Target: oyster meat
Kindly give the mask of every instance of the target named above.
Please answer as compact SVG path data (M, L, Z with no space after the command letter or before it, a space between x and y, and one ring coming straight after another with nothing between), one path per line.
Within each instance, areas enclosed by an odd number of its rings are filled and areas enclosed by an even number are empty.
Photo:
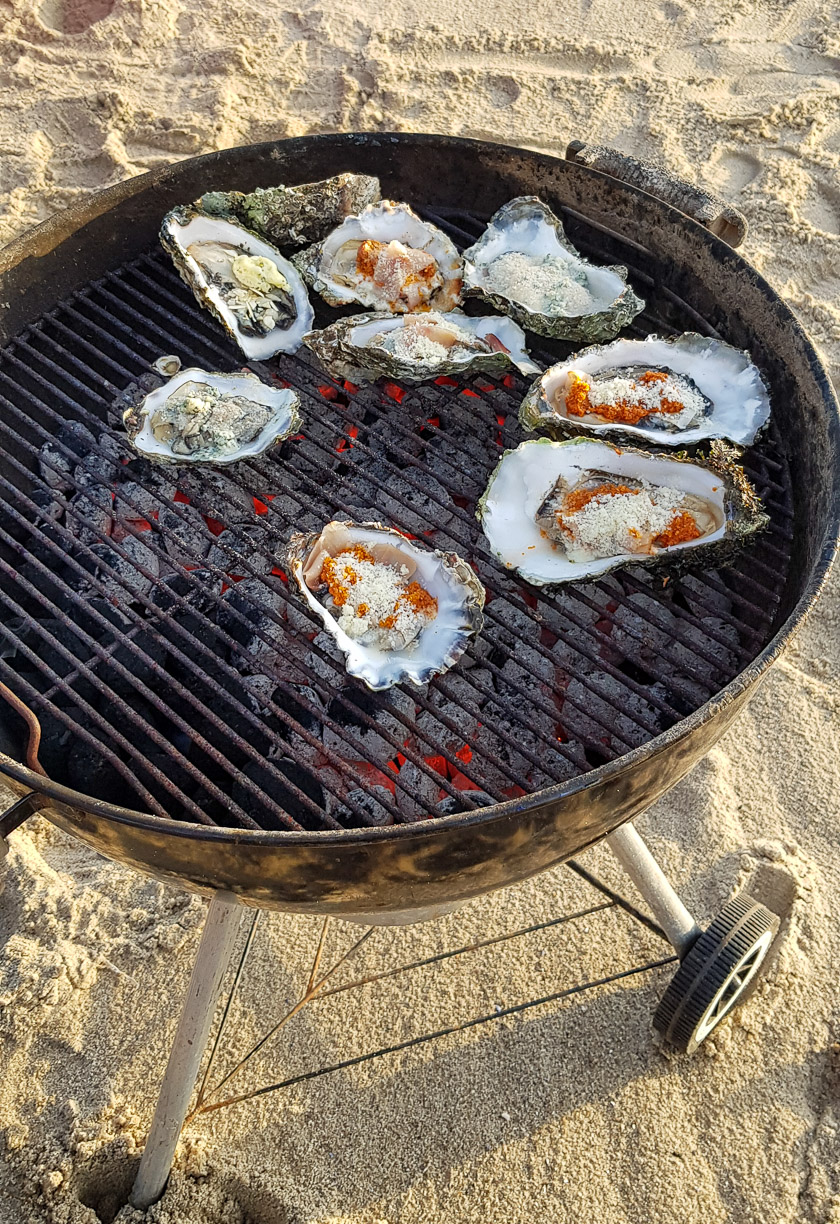
M749 355L723 342L690 332L666 339L651 335L644 340L618 339L610 344L584 349L565 362L550 367L531 387L520 408L520 423L527 429L557 437L583 433L643 440L658 445L687 445L711 438L725 438L741 446L751 445L770 417L769 391Z
M364 209L356 216L349 217L322 242L294 255L293 260L305 278L329 305L336 306L358 303L378 312L450 311L460 302L463 263L455 245L440 229L422 220L408 205L385 200Z
M340 319L322 331L308 334L303 340L333 376L355 380L373 380L381 375L415 383L440 376L470 371L503 372L514 365L527 374L539 373L539 368L527 355L524 332L510 319L496 316L472 318L457 310L443 314L431 312L421 314L363 314Z
M248 358L266 359L279 352L295 352L312 323L313 313L305 285L296 269L272 246L243 227L221 217L208 216L193 209L174 209L164 219L161 230L161 243L171 256L180 275L192 290L197 300L217 317Z
M706 564L712 559L712 545L718 557L766 525L768 518L742 470L732 461L736 452L724 442L713 442L710 458L700 461L621 448L585 437L561 442L530 440L503 455L479 504L478 515L493 554L508 568L516 570L530 583L539 586L590 578L625 564L686 561L691 551L702 547Z
M627 283L627 269L622 266L595 266L584 259L567 239L561 222L547 205L534 195L514 198L496 212L480 240L464 252L464 297L477 296L516 319L521 325L541 335L576 341L610 340L643 309L644 303Z
M182 464L191 463L227 464L259 455L299 430L301 423L298 397L292 390L269 387L251 373L210 373L198 368L187 368L180 371L125 412L124 423L131 442L137 451L153 462Z
M381 198L380 182L377 177L346 172L328 179L296 186L278 185L266 188L258 188L250 193L217 191L205 193L195 204L201 212L224 217L240 223L279 246L299 246L321 240L347 216L355 214Z
M375 523L358 524L332 521L318 533L293 535L287 557L288 567L309 607L319 616L346 656L346 670L374 690L383 690L405 680L421 685L453 665L482 626L485 592L469 565L456 555L419 548L399 532Z

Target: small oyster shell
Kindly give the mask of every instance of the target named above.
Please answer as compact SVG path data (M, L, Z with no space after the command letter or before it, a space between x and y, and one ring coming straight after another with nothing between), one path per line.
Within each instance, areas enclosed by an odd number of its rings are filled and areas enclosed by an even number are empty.
M502 374L513 365L526 374L538 373L541 369L527 355L524 332L510 318L495 316L472 318L458 311L441 314L434 312L419 314L362 314L340 319L322 331L311 332L304 337L304 342L333 376L358 381L372 381L383 375L410 383L417 383L440 376L477 371ZM395 351L390 344L397 332L414 330L443 346L440 355L421 352L417 355Z
M310 330L314 316L305 285L296 269L272 246L245 228L221 217L210 216L189 208L176 208L165 216L160 233L161 243L171 256L181 277L192 290L198 302L214 315L248 358L266 359L279 352L295 352L305 333ZM234 258L243 257L266 261L264 267L273 267L287 288L273 288L268 292L251 290L236 282L228 266ZM244 306L237 311L231 307L231 289Z
M590 347L549 368L531 387L520 408L519 419L525 429L559 437L585 434L667 446L688 445L712 438L725 438L743 447L752 444L771 416L768 389L749 355L725 343L693 332L663 339L653 334L642 340L619 339L607 345ZM632 367L688 377L706 402L706 408L683 428L667 429L667 418L654 416L635 425L612 423L592 417L582 418L568 413L565 397L573 374L587 381Z
M328 179L291 187L283 185L257 189L249 193L216 191L205 193L195 204L200 211L237 221L279 246L301 245L320 241L347 216L358 213L381 198L380 182L377 177L346 172Z
M644 303L627 284L627 269L622 266L596 266L585 260L566 238L562 223L545 203L536 196L523 196L511 200L494 214L480 240L464 252L464 297L478 297L514 318L524 327L544 336L587 342L611 339L644 308ZM547 260L554 260L564 276L569 273L564 289L567 300L558 300L553 309L548 301L540 310L533 302L534 287L533 270ZM502 257L517 254L525 258L533 271L522 278L522 302L510 292L494 288L493 264Z
M294 391L267 386L252 373L212 373L194 367L181 370L160 387L147 394L140 402L126 409L123 419L130 441L137 451L152 462L178 465L204 463L219 466L258 456L298 431L301 425L298 397ZM194 388L209 388L225 397L234 397L264 406L270 411L270 417L257 436L234 451L224 448L203 447L191 453L176 452L171 441L157 437L153 428L155 415L182 392L182 399Z
M456 555L420 548L397 531L377 523L356 523L331 521L318 533L293 535L287 554L287 566L308 606L318 615L346 657L347 673L363 681L371 690L383 690L405 680L420 686L458 661L472 637L480 632L483 622L484 589L469 565ZM407 647L390 650L364 645L344 632L329 607L316 596L324 558L336 556L358 543L370 550L377 561L406 567L410 577L437 599L438 612Z
M458 305L461 294L463 263L455 244L440 229L424 221L407 204L384 200L363 210L356 216L349 217L322 242L294 255L293 261L304 277L329 305L338 307L357 302L373 310L400 313L431 310L446 312ZM423 253L430 258L426 269L409 271L403 276L395 269L393 280L387 283L374 280L374 268L369 275L358 272L359 250L364 243L400 244L406 253ZM376 263L376 250L369 253L371 262Z
M723 442L712 442L710 456L703 460L616 447L597 440L577 437L561 443L542 439L523 442L517 449L507 451L497 466L480 501L477 513L493 555L536 587L592 578L624 565L662 563L674 566L719 560L769 521L754 490L734 460L738 452ZM704 504L716 527L697 539L657 548L651 542L649 553L626 553L584 561L570 560L563 546L553 542L537 520L545 517L546 504L561 479L569 489L577 489L591 479L675 489Z

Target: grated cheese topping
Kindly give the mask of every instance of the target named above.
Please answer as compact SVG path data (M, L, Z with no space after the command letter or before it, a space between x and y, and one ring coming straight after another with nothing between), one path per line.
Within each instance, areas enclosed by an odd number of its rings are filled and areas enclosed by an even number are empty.
M689 500L684 492L674 488L643 483L634 488L623 485L606 483L594 488L573 490L553 505L552 510L570 561L585 561L625 554L649 554L655 550L695 539L704 534L693 514L688 511Z
M213 386L192 381L184 383L150 418L150 427L157 441L167 444L174 454L201 457L205 454L223 456L234 453L257 437L271 420L271 411L269 407L240 396L225 394Z
M427 315L417 318L408 315L402 325L373 338L373 342L401 360L414 363L435 364L445 360L453 355L453 350L467 348L474 351L491 351L490 346L456 324L443 322L440 317Z
M409 581L410 572L407 566L378 562L364 545L356 545L334 557L327 557L323 563L320 578L327 586L338 616L339 627L352 639L387 650L402 649L416 640L422 630L437 614L437 600L418 583Z
M550 256L535 259L524 252L513 251L502 254L487 266L485 276L486 284L489 289L535 313L575 316L593 312L594 299L587 285L585 273L577 263Z
M706 402L702 394L689 381L670 372L648 371L638 375L622 374L590 382L585 375L571 369L568 376L570 385L564 398L568 415L582 417L593 416L602 421L635 425L653 415L667 417L668 428L684 429L706 410Z

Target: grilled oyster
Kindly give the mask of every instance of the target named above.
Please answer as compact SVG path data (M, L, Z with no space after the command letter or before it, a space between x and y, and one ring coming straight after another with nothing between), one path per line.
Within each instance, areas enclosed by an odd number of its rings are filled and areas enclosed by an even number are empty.
M644 340L618 339L610 344L584 349L565 362L550 367L531 387L520 408L520 422L526 429L560 437L584 433L615 438L625 437L665 446L692 444L708 438L725 438L741 446L751 445L770 417L769 392L748 354L722 342L692 332L665 339L653 335Z
M332 306L360 303L372 310L398 313L433 310L447 312L460 302L463 265L461 257L453 243L440 229L422 220L408 205L385 200L349 217L322 242L295 255L292 260L313 288Z
M567 240L562 224L549 207L535 195L515 198L494 213L482 238L464 253L464 297L477 296L516 319L521 325L541 335L576 341L610 340L643 309L644 303L627 284L627 269L622 266L596 266L585 260Z
M181 464L194 463L227 464L259 455L299 430L301 423L298 398L294 391L267 386L251 373L210 373L198 368L187 368L179 371L164 384L144 397L140 403L127 409L123 420L133 447L152 462Z
M458 310L443 314L431 312L423 314L364 314L338 320L322 331L310 333L303 340L334 377L373 381L382 374L413 384L444 375L464 373L468 371L505 372L512 364L528 375L539 372L539 367L527 356L524 333L511 319L497 316L470 318Z
M375 523L349 523L332 521L319 533L293 535L287 555L288 567L309 607L315 611L346 656L346 670L374 690L383 690L405 680L421 685L453 665L482 626L485 592L469 565L456 555L419 548L399 532Z
M329 179L291 187L283 185L257 189L249 193L216 191L205 193L195 204L200 211L238 222L279 246L303 245L321 240L347 216L355 214L381 198L380 182L376 177L345 172Z
M493 554L504 564L538 587L589 578L626 564L687 561L699 549L706 564L766 525L768 518L742 470L733 461L736 451L722 442L711 443L712 456L702 461L618 448L593 439L577 438L558 443L544 439L527 441L502 457L479 504L478 515Z
M209 216L188 207L171 210L164 219L160 235L162 244L171 256L182 279L189 285L198 301L216 316L247 357L264 360L278 352L295 352L312 323L313 313L305 286L297 271L274 247L241 226L220 217Z

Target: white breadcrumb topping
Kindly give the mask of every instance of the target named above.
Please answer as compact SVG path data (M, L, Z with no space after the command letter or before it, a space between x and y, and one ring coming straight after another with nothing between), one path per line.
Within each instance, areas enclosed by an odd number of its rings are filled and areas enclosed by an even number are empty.
M467 348L471 350L486 349L491 352L490 346L481 341L470 332L454 323L446 322L438 315L426 315L416 319L408 315L405 322L400 326L374 337L374 342L401 360L414 363L435 364L458 355L458 351Z
M553 256L547 256L536 259L523 252L511 251L501 255L488 265L485 272L486 286L492 291L518 304L533 313L569 316L576 316L594 312L595 300L587 285L584 271L578 263Z
M416 608L409 596L409 567L361 559L351 551L345 551L334 558L335 578L347 600L338 610L338 622L341 629L352 639L387 650L402 649L416 639L422 630L436 614L436 607L425 610Z
M571 514L562 514L563 524L570 534L566 542L566 551L571 561L599 559L626 553L650 553L652 540L667 529L685 506L685 492L666 486L645 485L637 490L621 494L603 494L594 498L582 509Z
M588 399L593 408L625 402L646 407L652 415L660 413L663 400L679 401L684 405L683 412L663 414L674 428L684 428L705 410L705 402L701 393L684 380L679 379L670 374L662 381L644 383L631 376L621 375L591 383L586 375L576 372L588 385Z

